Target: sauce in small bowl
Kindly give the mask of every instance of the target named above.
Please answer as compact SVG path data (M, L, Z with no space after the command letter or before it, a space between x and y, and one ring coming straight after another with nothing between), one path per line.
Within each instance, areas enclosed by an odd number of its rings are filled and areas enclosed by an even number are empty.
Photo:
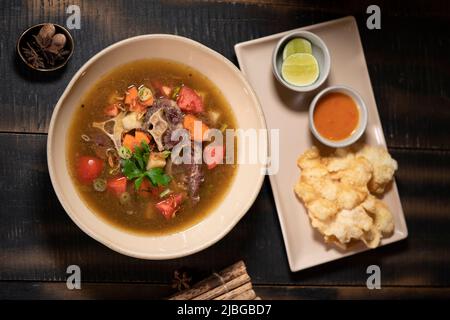
M362 99L358 93L349 87L341 86L334 86L326 89L319 93L312 101L309 112L310 128L313 134L319 141L328 146L333 147L345 147L357 141L361 136L365 130L367 123L367 109Z

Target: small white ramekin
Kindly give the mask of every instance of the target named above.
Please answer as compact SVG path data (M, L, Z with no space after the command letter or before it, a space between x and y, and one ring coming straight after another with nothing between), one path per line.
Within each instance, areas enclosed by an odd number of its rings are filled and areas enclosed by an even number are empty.
M327 88L318 93L312 101L310 105L309 112L309 126L311 131L315 138L325 145L335 148L344 147L348 146L356 142L363 134L367 126L368 117L368 113L367 108L361 96L353 89L349 87L341 85L335 85ZM359 122L357 127L354 133L349 137L343 140L336 141L328 139L320 135L315 126L314 121L314 112L318 101L324 96L333 92L339 92L347 95L351 97L357 105L359 113Z
M331 59L329 51L323 40L313 33L306 31L294 31L280 39L274 49L272 57L272 66L273 72L278 81L285 87L297 92L309 92L315 90L323 84L328 77L330 70ZM290 40L296 38L302 38L307 40L311 43L313 56L316 58L319 66L319 77L315 82L309 85L301 86L297 86L289 83L281 76L281 68L283 61L283 51L284 47Z

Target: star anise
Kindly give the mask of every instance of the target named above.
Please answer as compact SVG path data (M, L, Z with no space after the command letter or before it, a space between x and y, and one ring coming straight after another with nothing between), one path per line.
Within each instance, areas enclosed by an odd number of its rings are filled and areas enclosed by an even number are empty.
M172 281L172 288L176 288L179 291L181 291L185 289L189 289L190 287L190 283L192 279L186 272L181 272L177 270L175 270L174 273L174 278Z
M44 62L41 56L33 49L31 45L27 42L27 44L28 48L22 48L23 52L24 55L27 61L35 68L44 68L45 66Z

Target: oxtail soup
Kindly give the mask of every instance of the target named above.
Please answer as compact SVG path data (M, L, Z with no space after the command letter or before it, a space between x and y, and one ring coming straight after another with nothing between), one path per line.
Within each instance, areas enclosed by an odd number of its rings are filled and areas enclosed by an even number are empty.
M226 142L217 143L194 130L194 123L201 122L200 133L210 129L217 129L221 132L236 128L236 122L229 105L219 89L206 77L191 67L173 61L152 59L136 61L119 67L102 77L84 97L76 111L69 130L67 156L70 173L80 196L91 210L114 225L132 232L152 234L166 234L182 230L200 221L223 199L234 178L236 167L235 163L225 164ZM173 131L184 128L192 147L192 155L195 145L200 146L202 154L209 156L209 161L178 163L173 160L172 153L181 139L174 139Z

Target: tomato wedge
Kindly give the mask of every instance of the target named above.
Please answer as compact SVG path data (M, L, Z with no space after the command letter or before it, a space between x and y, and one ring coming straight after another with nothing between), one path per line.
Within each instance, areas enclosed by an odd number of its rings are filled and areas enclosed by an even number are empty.
M178 194L172 194L166 199L157 203L155 206L166 219L168 220L174 217L176 213L180 208L181 203L184 197L185 196L181 193L176 193Z
M188 112L197 113L202 112L204 109L202 98L192 89L186 86L183 86L180 90L178 94L178 96L177 103L181 110Z
M206 163L209 170L215 168L218 164L222 164L224 159L225 149L223 145L219 145L213 146L209 145L205 147L204 152L204 157L205 163Z
M111 192L117 196L119 196L126 191L127 184L127 180L126 177L122 176L123 177L118 177L110 179L107 182L107 189Z
M156 187L151 184L149 180L145 178L142 182L140 187L137 191L137 194L142 197L145 198L153 197L154 198L159 198L160 193L163 191L164 187Z
M107 116L114 117L118 115L119 111L118 105L116 104L112 104L106 107L105 106L104 112Z
M100 159L95 157L89 156L80 156L77 161L77 171L79 180L84 183L90 183L100 175L102 171L104 166L104 162Z

